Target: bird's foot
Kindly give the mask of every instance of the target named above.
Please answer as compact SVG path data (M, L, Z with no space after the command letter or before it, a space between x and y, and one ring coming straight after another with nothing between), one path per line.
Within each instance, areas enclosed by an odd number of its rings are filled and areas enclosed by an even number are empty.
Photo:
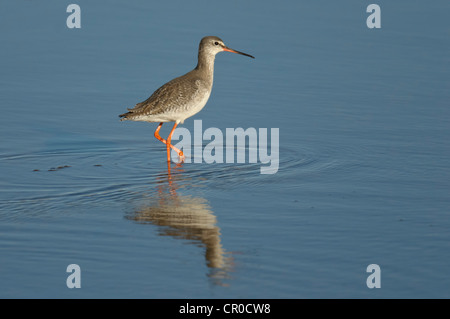
M184 163L185 159L184 153L181 151L178 153L179 159L179 163Z

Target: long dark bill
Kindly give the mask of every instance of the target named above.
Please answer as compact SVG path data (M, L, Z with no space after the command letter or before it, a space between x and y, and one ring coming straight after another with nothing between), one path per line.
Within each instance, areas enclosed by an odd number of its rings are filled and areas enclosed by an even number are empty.
M235 53L246 56L250 57L254 59L255 57L251 55L238 51L232 49L227 47L223 47L223 50L229 52Z

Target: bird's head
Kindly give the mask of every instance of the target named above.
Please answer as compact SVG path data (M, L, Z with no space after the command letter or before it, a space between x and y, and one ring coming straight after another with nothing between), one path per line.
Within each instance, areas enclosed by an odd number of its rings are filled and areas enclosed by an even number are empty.
M224 43L219 37L213 36L209 36L202 38L202 39L199 46L199 51L202 52L202 51L206 53L211 55L215 55L220 52L224 52L223 51L235 53L253 58L255 58L253 56L227 47Z

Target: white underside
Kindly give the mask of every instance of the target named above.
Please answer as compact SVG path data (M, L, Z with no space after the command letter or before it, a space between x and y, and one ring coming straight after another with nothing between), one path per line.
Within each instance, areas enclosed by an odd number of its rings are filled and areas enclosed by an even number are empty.
M183 123L185 119L189 118L202 110L206 104L208 100L210 95L210 91L206 92L206 94L202 94L203 96L201 99L197 100L193 103L181 106L175 111L152 115L143 115L136 117L131 120L135 121L160 122L172 122Z

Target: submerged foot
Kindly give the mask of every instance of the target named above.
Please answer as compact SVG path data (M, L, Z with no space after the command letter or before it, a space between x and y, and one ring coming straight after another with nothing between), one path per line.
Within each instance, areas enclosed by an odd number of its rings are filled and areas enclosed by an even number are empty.
M181 150L178 154L179 159L179 163L184 163L185 159L185 158L184 154Z

